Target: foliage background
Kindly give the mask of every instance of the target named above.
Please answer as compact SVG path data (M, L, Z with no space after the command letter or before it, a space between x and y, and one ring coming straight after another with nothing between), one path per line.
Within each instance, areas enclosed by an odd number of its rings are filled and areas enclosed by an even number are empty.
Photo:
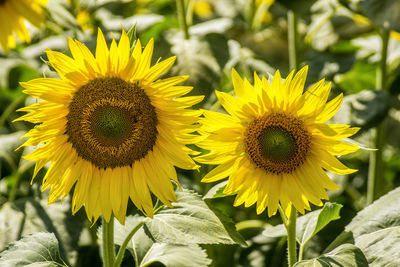
M50 48L70 55L67 45L67 36L78 39L94 51L96 40L97 26L101 28L110 42L112 32L117 39L122 25L127 31L136 24L137 35L144 45L153 37L155 44L153 62L176 54L178 58L172 70L167 75L191 75L185 83L194 87L193 95L206 95L205 100L196 107L221 111L213 90L232 92L231 71L233 67L251 82L254 71L267 77L279 68L284 78L289 72L287 38L287 10L294 10L299 20L299 57L301 65L309 65L308 86L323 78L333 82L332 98L341 92L345 94L343 106L331 122L358 126L362 129L353 140L365 147L375 147L373 136L376 125L385 121L385 146L382 150L385 168L379 183L379 195L390 194L365 210L367 203L367 182L370 150L363 150L341 159L350 167L360 169L357 173L346 176L329 175L342 187L339 191L329 193L331 202L341 203L340 218L312 237L305 247L304 259L312 259L343 243L354 243L360 248L371 265L395 264L393 259L399 258L399 231L400 220L395 203L400 203L400 191L395 189L400 185L400 121L400 33L400 2L386 0L342 1L335 0L267 1L226 0L206 1L191 0L189 6L194 12L188 12L190 40L184 40L173 0L138 1L124 0L117 1L109 0L50 0L47 6L48 19L44 28L40 30L30 27L32 43L19 45L9 54L0 54L0 252L11 243L36 232L51 232L57 238L61 257L69 266L101 266L97 233L100 223L90 225L83 210L71 216L70 199L46 206L47 192L41 192L40 184L46 170L41 171L34 183L30 185L34 164L20 158L32 148L13 151L23 142L19 138L34 125L22 122L12 123L20 114L15 110L36 101L23 94L19 83L42 76L57 77L56 73L46 64L45 48ZM201 201L200 196L211 206L232 219L238 231L247 242L248 246L219 244L193 244L179 249L168 244L154 243L140 230L134 238L144 244L150 244L154 258L169 266L206 266L286 266L286 237L272 226L282 223L278 215L268 219L266 212L257 216L255 208L232 207L234 196L222 195L223 184L201 184L200 179L214 166L202 166L201 172L178 170L178 176L183 186L198 193L197 201ZM386 91L376 89L376 73L379 66L381 42L377 31L383 27L391 30L387 61L388 70ZM122 266L134 266L134 260L130 253L126 253ZM130 204L128 211L133 222L138 218L136 209ZM162 263L141 262L155 267ZM122 227L116 239L128 230ZM355 251L356 258L360 255L357 249L345 247ZM371 253L380 254L377 261ZM1 254L4 260L11 255ZM373 218L378 224L369 223ZM33 241L24 239L23 244Z

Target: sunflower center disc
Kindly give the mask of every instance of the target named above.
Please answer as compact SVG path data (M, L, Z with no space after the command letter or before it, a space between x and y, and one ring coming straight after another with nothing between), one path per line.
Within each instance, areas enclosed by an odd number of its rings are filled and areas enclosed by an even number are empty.
M112 142L122 140L124 135L129 134L129 125L130 121L129 112L126 112L126 110L122 110L117 107L112 106L108 105L96 109L93 113L93 133L97 133L101 138L108 139Z
M246 152L257 166L275 174L286 173L290 173L303 164L307 156L310 146L311 137L304 127L302 121L296 118L280 113L274 113L257 118L250 123L247 128L245 140Z
M154 108L144 90L136 85L115 77L106 77L93 79L78 89L75 93L69 106L69 113L67 116L67 122L66 133L69 138L68 140L76 150L79 156L89 161L99 168L112 168L132 165L135 161L145 157L155 144L157 136L157 116Z
M283 162L291 160L296 153L296 142L291 133L280 127L266 127L262 132L258 139L259 139L260 149L261 154L265 157L272 161L279 162Z

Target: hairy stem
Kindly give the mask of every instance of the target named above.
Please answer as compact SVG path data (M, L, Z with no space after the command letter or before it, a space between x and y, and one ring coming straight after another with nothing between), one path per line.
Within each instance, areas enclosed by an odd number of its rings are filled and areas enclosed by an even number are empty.
M114 217L112 214L109 223L108 221L107 223L103 216L102 219L102 239L103 237L102 243L103 259L103 263L104 267L113 267L115 258L114 243Z
M367 200L369 204L378 198L383 194L384 174L383 152L385 144L385 128L386 124L384 119L375 129L374 143L377 150L371 152L370 159L368 181ZM380 29L380 35L382 44L380 54L381 52L381 58L379 66L377 73L376 86L378 90L386 90L387 72L387 54L389 38L389 31L384 29Z
M184 34L184 37L186 40L190 39L188 26L186 13L185 2L184 0L176 0L177 10L177 14L179 18L180 26Z

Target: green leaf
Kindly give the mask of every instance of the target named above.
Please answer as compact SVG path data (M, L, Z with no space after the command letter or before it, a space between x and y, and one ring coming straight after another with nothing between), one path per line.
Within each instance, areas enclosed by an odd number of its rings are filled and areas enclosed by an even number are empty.
M339 37L331 20L337 11L338 5L337 1L333 0L321 0L314 3L311 8L312 12L311 19L311 24L307 27L307 31L306 35L304 39L305 43L310 43L312 47L316 50L321 51L325 50L334 44L338 41Z
M134 257L138 258L139 266L147 266L154 262L160 262L168 267L180 266L185 267L199 267L208 266L211 262L211 260L207 258L207 254L197 244L185 245L179 245L160 243L155 243L141 227L133 236L127 247ZM121 245L132 230L133 228L145 218L141 216L126 216L125 225L120 225L116 219L115 222L114 233L115 239L115 244ZM101 233L101 227L98 232Z
M346 226L345 231L352 231L354 238L364 234L369 233L389 227L396 226L400 226L400 219L399 208L398 203L400 203L400 187L394 190L383 196L357 214L350 223Z
M385 91L381 90L367 90L359 93L345 96L343 100L342 106L336 115L332 120L332 123L347 124L354 126L362 127L363 132L364 131L381 123L382 119L385 118L390 107L390 98L389 94Z
M131 27L127 34L129 39L130 45L130 53L131 55L134 49L134 47L136 43L137 38L136 31L136 23L135 25Z
M229 218L216 211L211 210L198 194L193 191L185 190L176 192L178 203L173 203L174 208L165 208L156 214L153 219L147 219L145 223L145 228L157 242L182 245L199 244L238 244L247 245L242 236L237 232L233 223Z
M309 260L305 260L295 263L294 267L344 267L361 267L368 266L367 260L361 250L357 247L353 245L349 244L345 244L328 253L320 256L318 258Z
M342 206L341 204L327 202L322 209L318 209L298 218L296 224L296 238L298 243L303 246L314 236L327 225L330 221L336 220L340 218L339 213ZM272 227L268 227L264 230L263 235L270 237L279 237L287 235L286 230L282 224Z
M300 0L296 1L286 0L278 0L277 2L296 13L298 15L303 16L301 15L306 15L310 13L311 6L317 1L315 0Z
M379 230L384 229L389 227L400 226L400 216L399 212L400 194L400 188L397 188L382 197L358 213L346 227L344 232L340 235L337 238L333 243L338 243L337 240L355 240L360 236L366 234L372 233ZM341 241L340 243L346 242L345 241Z
M147 266L154 262L159 262L163 264L168 267L180 266L181 267L199 267L208 266L211 262L204 250L200 248L200 246L196 244L186 245L188 246L160 243L154 243L141 262L140 266Z
M0 243L0 249L8 242L14 241L18 239L22 236L44 231L53 233L60 242L60 252L67 263L74 264L77 259L78 242L83 226L82 218L78 216L71 216L71 208L68 199L65 199L63 203L57 202L50 205L46 204L46 198L39 202L32 198L19 199L13 203L6 203L0 210L0 220L8 223L0 223L0 236L2 236Z
M365 59L356 61L351 70L344 74L339 74L334 77L335 83L343 90L350 93L356 93L360 92L364 90L371 90L376 89L376 72L378 65L377 63L372 64Z
M167 36L167 40L171 45L171 52L176 55L178 55L176 63L171 70L173 75L188 75L190 76L187 83L195 87L191 94L195 95L202 94L207 97L212 93L211 89L216 87L221 75L221 68L213 52L213 50L207 40L195 38L184 40L182 34L172 34L172 33Z
M368 261L369 266L400 266L400 226L395 226L373 232L374 233L365 234L356 239L355 244L362 250Z
M381 27L390 30L400 31L400 23L399 25L400 17L400 1L396 0L364 0L360 2L362 12L376 24Z
M307 217L303 216L304 218L299 226L300 226L300 230L297 233L297 238L300 242L301 246L303 246L314 236L321 230L329 223L334 220L340 219L339 213L342 206L341 204L327 202L322 209L317 210L307 214Z
M212 187L206 194L203 198L203 199L207 199L220 198L228 196L233 195L233 194L228 195L223 193L224 190L228 182L229 181L224 181L222 182L217 184Z
M49 1L46 7L48 10L50 14L52 19L56 22L57 26L63 26L63 27L71 29L78 28L78 26L75 18L65 6L64 7L63 1L57 0L52 0L54 1Z
M60 256L58 245L58 242L54 234L48 233L39 232L32 235L27 236L18 241L11 243L7 249L0 254L0 266L12 266L16 267L21 266L67 266L63 261Z

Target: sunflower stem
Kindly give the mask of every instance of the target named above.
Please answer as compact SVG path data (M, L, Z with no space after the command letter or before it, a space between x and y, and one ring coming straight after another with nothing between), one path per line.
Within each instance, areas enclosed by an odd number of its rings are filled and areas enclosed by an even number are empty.
M283 209L282 208L280 204L278 206L278 210L282 219L282 221L286 229L288 228L288 220Z
M249 3L248 23L248 26L251 31L254 31L254 22L257 9L257 7L256 0L251 0Z
M115 258L114 243L114 217L112 214L108 223L106 221L103 216L102 219L102 236L103 240L102 241L103 261L104 267L113 267Z
M141 221L141 222L136 225L125 239L118 252L113 266L115 267L119 267L120 266L126 250L126 248L129 242L137 231L144 225L144 220ZM137 255L135 255L135 266L139 266L137 261Z
M288 222L287 235L288 233L288 261L289 267L291 267L295 264L297 260L296 251L296 222L297 212L294 206L292 206L290 216Z
M184 39L186 40L190 39L188 26L186 13L185 2L184 0L176 0L177 11L179 19L181 29L183 30L184 35Z
M287 14L288 20L288 38L289 66L290 70L294 70L296 72L298 68L297 47L297 18L295 14L292 10L289 10Z
M372 203L375 200L381 196L383 192L384 176L384 172L383 151L385 144L385 128L386 124L384 119L376 128L375 132L374 141L375 147L377 150L371 152L370 157L368 184L367 197L368 204ZM387 59L389 36L389 31L384 29L379 29L379 32L381 39L382 44L380 54L381 52L381 58L378 70L377 71L376 86L378 90L386 90L387 84L386 85L387 77Z

